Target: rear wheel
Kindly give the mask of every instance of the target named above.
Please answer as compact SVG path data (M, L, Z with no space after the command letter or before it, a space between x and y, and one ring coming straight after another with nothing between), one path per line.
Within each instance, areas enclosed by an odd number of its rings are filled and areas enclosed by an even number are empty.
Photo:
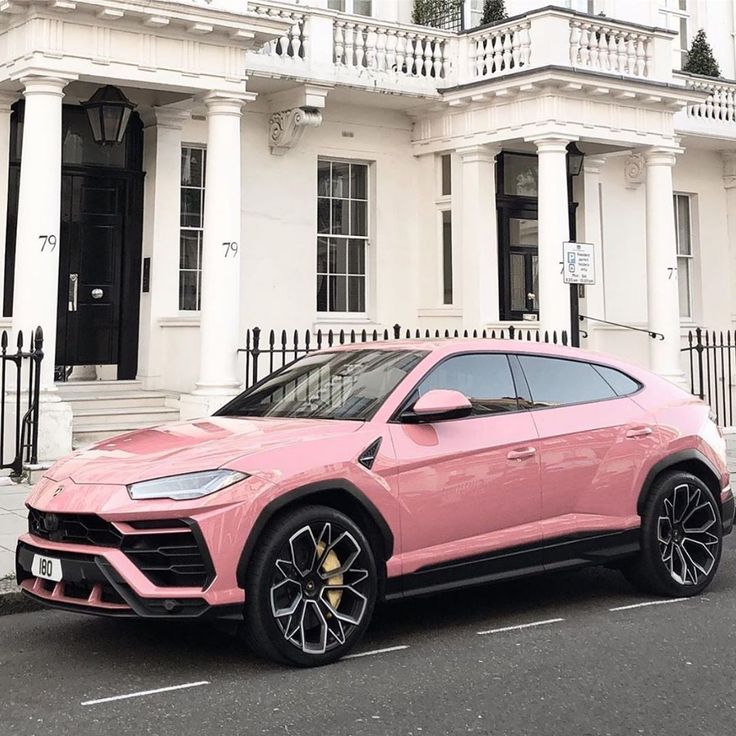
M679 597L696 595L706 588L714 577L720 561L722 546L722 526L717 502L708 486L691 473L676 471L662 475L656 480L647 498L642 518L641 551L624 569L627 578L639 588L660 595Z
M301 507L281 517L267 529L256 550L246 581L245 635L254 651L269 659L301 666L316 666L335 661L349 652L359 640L371 619L377 594L377 573L374 555L364 533L349 517L331 508L317 505Z

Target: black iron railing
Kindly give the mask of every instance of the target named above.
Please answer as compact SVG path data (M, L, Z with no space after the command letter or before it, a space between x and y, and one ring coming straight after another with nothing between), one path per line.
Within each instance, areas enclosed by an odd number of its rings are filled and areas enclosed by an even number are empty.
M688 333L687 344L681 351L686 354L689 368L690 391L709 404L716 416L716 421L723 426L734 426L734 396L733 385L736 378L736 331L710 331L698 328Z
M258 327L247 330L245 346L238 351L245 354L245 388L249 387L294 360L317 350L343 344L376 342L393 339L419 340L424 339L461 338L515 339L568 345L567 331L549 333L536 330L526 330L512 326L498 330L434 330L404 329L396 323L391 329L377 330L302 331L272 330L265 333Z
M38 459L40 368L43 357L43 331L40 326L32 334L26 350L23 333L19 330L15 351L10 351L7 331L3 331L0 337L0 388L2 400L0 404L0 469L11 469L13 475L20 475L25 464L36 464Z

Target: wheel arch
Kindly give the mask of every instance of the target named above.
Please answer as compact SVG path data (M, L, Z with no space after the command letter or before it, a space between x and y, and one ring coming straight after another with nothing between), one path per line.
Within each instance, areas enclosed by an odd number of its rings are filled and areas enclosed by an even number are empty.
M388 524L378 509L362 491L349 480L342 478L309 484L294 489L268 503L262 510L253 526L243 549L237 568L237 582L240 587L244 588L249 565L262 533L274 519L292 509L311 504L319 504L331 507L345 514L361 527L382 563L379 567L385 571L385 562L393 555L394 543L394 536Z
M676 452L662 459L651 468L644 481L637 503L637 514L642 515L648 493L657 478L665 472L679 470L691 473L703 481L713 493L717 507L720 512L720 498L721 488L720 475L715 467L702 453L695 449L689 449Z

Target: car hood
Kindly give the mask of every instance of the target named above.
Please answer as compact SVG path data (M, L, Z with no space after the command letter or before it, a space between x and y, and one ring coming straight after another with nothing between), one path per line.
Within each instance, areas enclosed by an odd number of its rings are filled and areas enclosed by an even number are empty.
M75 453L52 466L44 475L52 480L59 481L70 478L77 484L127 484L172 475L218 468L258 452L351 433L362 426L363 422L285 418L257 418L209 417L203 419L160 426L122 434Z

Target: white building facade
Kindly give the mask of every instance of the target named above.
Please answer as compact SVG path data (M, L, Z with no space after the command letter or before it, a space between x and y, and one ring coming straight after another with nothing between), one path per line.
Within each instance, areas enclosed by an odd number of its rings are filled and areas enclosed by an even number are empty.
M684 383L683 336L695 326L731 330L736 316L736 81L736 3L731 0L574 0L544 7L532 0L507 0L508 21L473 29L480 3L464 3L462 31L412 25L410 0L309 0L305 2L110 0L9 0L0 7L0 244L4 248L3 327L18 330L42 324L46 337L42 374L41 457L48 460L70 449L73 416L64 392L84 379L166 393L183 418L205 416L243 385L245 333L251 327L293 330L492 329L571 330L571 290L562 277L562 243L571 239L594 244L596 284L575 288L585 347L613 352ZM108 84L120 90L135 106L119 145L96 143L83 103ZM716 80L681 73L684 50L700 27L705 28L724 77Z

